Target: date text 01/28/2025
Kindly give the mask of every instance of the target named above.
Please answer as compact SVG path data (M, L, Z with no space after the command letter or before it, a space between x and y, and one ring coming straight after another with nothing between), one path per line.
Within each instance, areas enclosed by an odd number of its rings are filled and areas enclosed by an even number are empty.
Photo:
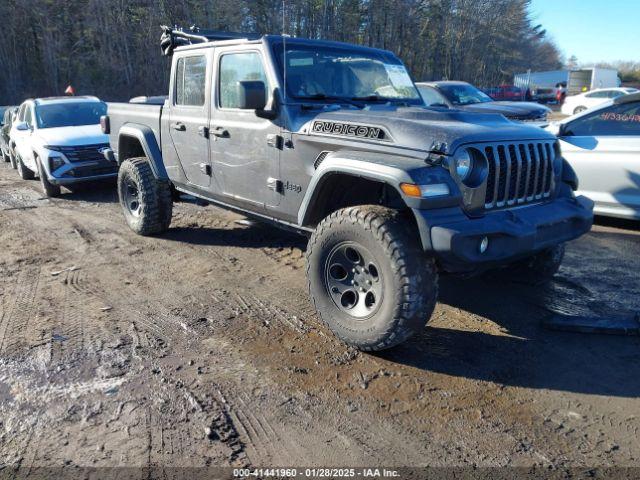
M278 478L282 477L291 478L377 478L391 478L400 476L399 472L393 469L363 468L359 469L353 468L307 468L299 470L295 468L258 468L256 469L233 469L233 476L236 478L246 478L250 477L261 478L266 478L271 477Z

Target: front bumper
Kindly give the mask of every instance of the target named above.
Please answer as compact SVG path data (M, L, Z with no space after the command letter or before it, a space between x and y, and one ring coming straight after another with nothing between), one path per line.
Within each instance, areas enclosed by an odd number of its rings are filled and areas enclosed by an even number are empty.
M588 198L581 196L576 198L559 198L547 204L526 206L514 209L491 212L481 218L473 219L468 217L458 208L441 211L415 210L416 216L425 250L433 252L447 271L469 271L489 268L508 263L528 256L542 250L574 239L589 231L593 222L593 202ZM487 250L481 254L480 243L485 236L489 241Z
M109 179L117 177L118 173L118 165L110 162L102 161L97 162L85 162L77 164L68 164L56 170L53 174L49 174L49 182L55 185L70 185L85 182Z

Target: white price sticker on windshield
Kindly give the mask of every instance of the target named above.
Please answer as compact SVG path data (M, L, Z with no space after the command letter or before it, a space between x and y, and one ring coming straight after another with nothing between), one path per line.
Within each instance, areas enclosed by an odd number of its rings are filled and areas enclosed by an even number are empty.
M390 64L385 64L385 68L389 77L389 79L394 87L413 87L413 83L404 65Z

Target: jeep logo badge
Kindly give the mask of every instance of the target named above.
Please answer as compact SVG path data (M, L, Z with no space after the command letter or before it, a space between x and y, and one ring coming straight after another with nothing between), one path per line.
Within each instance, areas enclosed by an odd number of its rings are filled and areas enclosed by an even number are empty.
M384 130L378 127L372 127L363 125L342 123L329 121L314 121L312 128L313 133L346 136L360 138L375 139L382 140L387 138Z

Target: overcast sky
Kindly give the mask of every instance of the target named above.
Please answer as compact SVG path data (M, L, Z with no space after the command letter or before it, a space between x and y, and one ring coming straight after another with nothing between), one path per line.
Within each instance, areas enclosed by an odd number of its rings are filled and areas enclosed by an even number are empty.
M546 28L548 33L556 42L567 58L573 55L577 56L579 63L587 63L601 61L630 60L640 62L640 0L532 0L531 10L534 18Z

